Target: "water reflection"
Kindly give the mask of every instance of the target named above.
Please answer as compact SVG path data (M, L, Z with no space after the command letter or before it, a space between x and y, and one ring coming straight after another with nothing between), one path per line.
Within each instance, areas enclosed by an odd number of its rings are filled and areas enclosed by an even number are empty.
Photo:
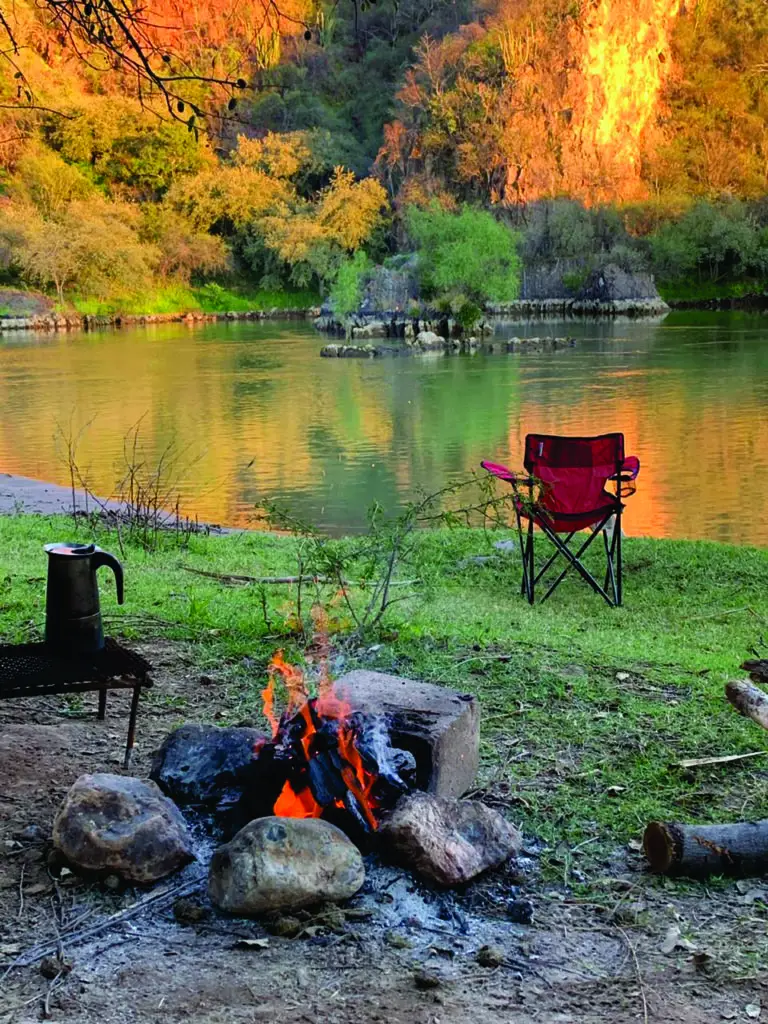
M765 318L733 314L672 314L662 323L532 325L526 333L571 333L579 338L578 347L550 354L453 357L433 356L367 361L319 359L320 340L308 326L292 324L169 325L88 335L11 339L2 345L0 469L66 484L68 475L56 431L75 432L92 420L81 436L78 459L95 491L110 493L120 472L124 434L140 419L147 453L154 458L172 441L180 453L180 489L186 509L212 521L245 524L258 497L278 493L296 512L334 530L355 529L374 499L391 508L420 489L437 489L490 457L516 465L528 430L586 434L622 429L643 466L637 493L629 503L626 526L629 533L766 543L768 539L768 421L768 353Z

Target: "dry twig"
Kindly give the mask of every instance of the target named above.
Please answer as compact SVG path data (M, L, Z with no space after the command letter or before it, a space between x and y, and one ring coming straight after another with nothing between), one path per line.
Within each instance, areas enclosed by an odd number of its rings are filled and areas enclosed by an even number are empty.
M643 1020L644 1024L648 1024L649 1019L648 1006L643 979L635 947L624 929L620 927L616 928L622 936L629 950L633 960L643 1008Z

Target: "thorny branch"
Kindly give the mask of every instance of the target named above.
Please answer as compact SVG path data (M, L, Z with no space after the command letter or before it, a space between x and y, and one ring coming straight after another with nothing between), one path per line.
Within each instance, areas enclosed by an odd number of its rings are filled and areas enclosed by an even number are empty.
M379 627L390 606L407 598L401 594L393 596L393 587L405 586L405 581L395 578L399 567L410 563L415 553L417 531L433 526L475 525L509 527L513 500L519 500L510 491L500 496L495 493L493 478L473 476L453 483L432 494L424 494L393 518L387 519L378 503L369 510L367 532L340 542L327 537L274 502L263 502L256 518L295 536L300 541L301 563L297 600L297 618L301 621L301 585L305 580L318 586L329 582L335 586L359 637L370 633ZM471 488L472 498L455 508L451 503ZM363 603L349 592L352 585L362 591Z

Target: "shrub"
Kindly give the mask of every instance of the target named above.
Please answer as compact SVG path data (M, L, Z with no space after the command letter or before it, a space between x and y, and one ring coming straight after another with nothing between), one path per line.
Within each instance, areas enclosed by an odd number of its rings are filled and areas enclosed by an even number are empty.
M15 239L13 259L26 281L44 286L54 285L60 303L71 292L101 296L114 289L138 292L147 285L157 264L158 253L155 247L141 242L132 225L133 211L125 205L94 198L72 201L57 217L45 218L30 206L13 206L6 210L0 225L0 233Z
M362 301L365 279L372 266L370 260L362 250L358 250L355 254L341 265L338 271L336 279L329 296L330 305L336 318L343 320L356 311Z
M663 225L651 236L650 241L654 269L660 278L667 280L688 277L713 281L763 273L768 265L768 239L756 220L743 204L736 202L718 205L703 201L695 204L679 220Z
M488 213L465 205L457 214L445 211L435 203L424 209L409 207L406 212L407 231L418 249L419 271L426 297L439 297L463 295L476 304L514 299L518 295L520 280L520 260L518 254L518 236Z

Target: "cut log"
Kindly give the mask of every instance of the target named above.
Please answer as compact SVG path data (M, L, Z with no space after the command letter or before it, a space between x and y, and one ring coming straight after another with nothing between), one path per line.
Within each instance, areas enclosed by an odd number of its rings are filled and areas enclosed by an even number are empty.
M670 822L650 822L646 828L643 841L644 853L652 869L661 874L699 877L716 874L746 877L768 874L768 820L717 825L686 825Z
M726 697L739 713L751 719L763 728L768 730L768 694L747 680L731 680L726 685Z

